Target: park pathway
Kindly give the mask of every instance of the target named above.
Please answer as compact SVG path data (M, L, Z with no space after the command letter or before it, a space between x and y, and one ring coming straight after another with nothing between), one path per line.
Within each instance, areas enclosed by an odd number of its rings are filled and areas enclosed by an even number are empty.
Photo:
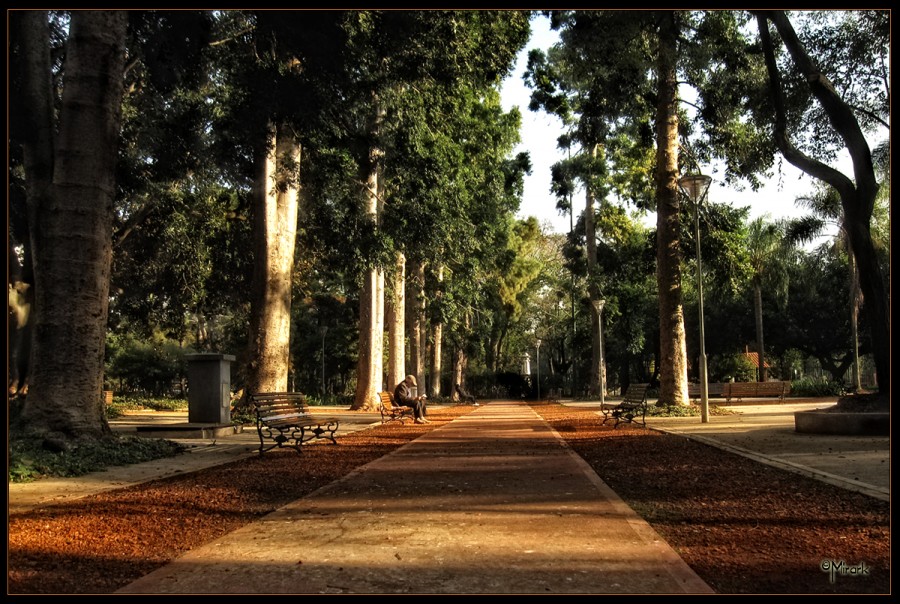
M233 594L291 593L296 594L515 594L712 593L711 588L566 445L559 435L523 401L499 401L486 404L333 483L203 547L194 550L116 592L122 594L228 593Z

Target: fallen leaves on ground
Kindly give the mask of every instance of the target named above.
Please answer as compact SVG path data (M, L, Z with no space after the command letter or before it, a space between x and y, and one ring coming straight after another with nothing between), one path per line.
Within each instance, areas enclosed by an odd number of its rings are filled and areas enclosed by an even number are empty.
M726 594L827 593L890 594L890 504L769 466L677 436L626 426L613 430L591 411L554 404L534 404L534 408L629 506L644 518L715 591ZM338 445L318 444L304 448L301 464L294 450L278 450L201 471L163 479L11 515L8 528L8 594L108 594L190 551L340 478L454 418L472 411L463 406L430 410L431 425L389 424L341 436ZM865 564L867 574L848 575L821 570L823 563Z

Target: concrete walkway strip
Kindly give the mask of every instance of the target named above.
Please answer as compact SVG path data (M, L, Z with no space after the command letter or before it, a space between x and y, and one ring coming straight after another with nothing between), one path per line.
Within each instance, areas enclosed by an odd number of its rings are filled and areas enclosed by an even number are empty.
M358 594L612 594L616 593L705 594L714 593L646 522L639 518L531 408L519 401L492 402L429 433L329 485L215 541L196 549L117 591L121 594L227 593Z

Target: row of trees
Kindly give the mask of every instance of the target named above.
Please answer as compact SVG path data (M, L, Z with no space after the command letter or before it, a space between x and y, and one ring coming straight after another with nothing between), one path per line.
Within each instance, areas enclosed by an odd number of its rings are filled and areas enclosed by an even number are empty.
M527 77L533 90L532 107L558 116L569 130L559 144L576 152L555 168L560 209L571 211L572 194L578 182L585 193L584 227L590 301L602 300L611 281L596 263L594 209L616 198L657 212L656 263L658 292L660 400L680 405L687 401L687 370L682 287L685 232L678 176L718 160L724 167L722 177L727 184L745 181L755 188L779 152L787 161L837 191L841 203L842 227L858 273L880 388L889 388L890 329L885 278L869 231L878 187L871 150L863 133L885 125L889 107L888 16L884 11L798 14L806 28L800 37L784 11L553 11L549 13L562 41L547 53L532 51ZM595 321L591 390L600 389L599 321ZM829 166L839 150L847 150L853 165L852 178ZM831 73L842 75L836 82L828 79L809 51L819 51ZM758 358L765 359L761 322L757 330Z
M355 409L377 404L376 391L413 372L432 394L439 393L445 345L450 352L452 381L460 382L472 358L490 372L508 367L536 326L526 312L527 291L560 291L551 280L576 282L578 264L585 261L585 290L593 301L606 295L631 263L656 267L656 276L640 271L660 291L657 368L665 397L685 402L687 370L681 296L682 237L677 186L677 67L711 90L732 91L736 107L759 94L751 46L739 32L739 12L553 12L554 23L566 27L558 59L533 56L534 107L551 109L570 123L573 161L558 167L557 192L565 205L579 181L587 186L584 239L551 246L534 220L514 220L529 158L510 154L518 139L519 113L501 110L497 89L528 39L528 11L13 11L11 21L11 142L10 239L11 289L19 293L19 328L10 340L16 389L29 384L22 424L34 432L74 437L106 434L101 398L107 329L150 333L159 328L202 349L239 349L238 377L246 392L287 389L292 359L308 365L311 334L350 344L331 358L341 382L353 386ZM702 160L718 150L732 172L750 177L771 163L774 141L760 134L737 138L734 126L748 121L716 98L703 139L681 124L681 139ZM624 213L606 197L613 193L659 215L655 261L635 252L612 253L611 239L637 240L645 236L627 229L597 237L594 202L603 228L613 228ZM606 314L613 332L642 333L650 313L636 313L623 289L619 314ZM570 259L568 280L553 259L560 253ZM858 258L866 237L856 234L850 245ZM686 62L679 52L707 48ZM711 70L713 57L727 57L728 61Z

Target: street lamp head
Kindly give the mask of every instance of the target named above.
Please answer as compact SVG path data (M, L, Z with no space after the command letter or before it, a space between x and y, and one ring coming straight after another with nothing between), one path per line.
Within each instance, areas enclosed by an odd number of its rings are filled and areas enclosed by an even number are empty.
M592 300L591 302L595 310L599 313L602 311L605 304L605 299L602 299L598 300Z
M688 197L695 204L702 201L706 194L711 183L711 177L701 174L688 174L679 179L679 185L684 195Z
M536 346L538 349L541 345L542 341L539 337L536 341Z

